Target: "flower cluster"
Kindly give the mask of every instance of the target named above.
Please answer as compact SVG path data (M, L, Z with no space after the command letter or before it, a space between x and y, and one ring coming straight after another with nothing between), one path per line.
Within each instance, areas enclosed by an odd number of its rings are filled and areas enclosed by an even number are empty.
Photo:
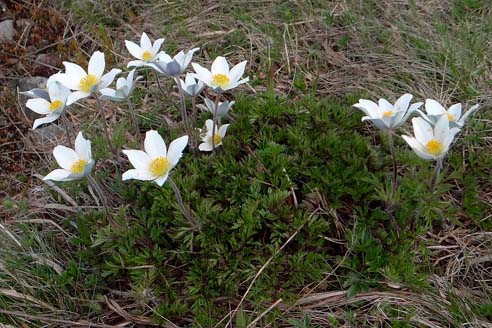
M33 130L43 124L54 122L65 113L69 106L86 98L94 97L101 111L104 131L110 148L118 158L117 151L113 148L106 121L102 101L127 102L137 134L140 134L130 99L131 95L142 76L137 76L138 70L151 69L155 71L157 76L161 74L174 79L180 92L183 121L186 131L185 135L171 142L167 150L165 140L153 129L146 133L144 144L145 151L137 150L122 150L134 168L123 173L122 180L134 179L152 181L162 186L182 156L185 148L194 136L193 131L199 131L202 142L197 148L202 151L212 151L222 145L229 124L221 124L221 119L225 117L235 101L219 101L225 92L247 82L249 78L242 78L246 65L246 60L230 69L226 58L219 56L213 62L210 70L192 62L194 73L187 73L188 67L199 48L194 48L188 51L181 51L172 57L161 49L165 39L160 38L152 42L145 32L141 35L139 44L126 40L125 44L128 51L135 59L129 62L126 66L131 69L125 77L118 77L114 90L110 86L122 70L114 68L105 73L106 65L104 53L97 51L92 54L86 68L70 62L63 62L66 71L54 74L48 80L46 89L34 89L23 93L29 98L25 106L44 117L34 120ZM44 180L69 181L89 176L95 164L91 154L91 143L79 132L75 140L73 149L63 146L55 146L53 154L61 169L57 169L45 176ZM206 120L204 129L197 129L197 107L212 114L212 119ZM216 95L216 101L204 97L204 105L200 104L196 107L196 100L205 88L209 87ZM188 114L185 97L191 97L193 105L193 130L188 130Z

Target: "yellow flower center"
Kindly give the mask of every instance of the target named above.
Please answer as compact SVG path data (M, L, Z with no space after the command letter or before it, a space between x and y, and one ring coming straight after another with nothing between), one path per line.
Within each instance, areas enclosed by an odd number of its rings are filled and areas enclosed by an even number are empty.
M145 61L147 61L151 59L152 59L153 56L151 52L147 50L145 51L144 51L142 55L142 59Z
M87 92L91 92L91 90L99 81L99 80L96 76L92 74L88 74L88 75L80 80L80 87L81 91Z
M49 110L53 112L54 111L58 109L62 106L63 106L63 102L59 100L54 100L56 101L51 102L49 108Z
M427 152L435 156L441 153L443 149L443 144L437 140L433 139L432 139L427 143L426 148Z
M213 144L215 146L219 144L221 142L222 138L219 134L216 133L214 137ZM212 144L212 136L209 136L208 141L208 143Z
M456 120L455 116L449 113L447 113L448 120L451 122L454 122Z
M212 76L212 85L221 87L223 89L227 87L230 83L230 80L227 75L223 74L216 74Z
M393 111L386 111L383 113L383 117L388 117L393 115Z
M85 160L81 159L77 161L71 166L71 171L72 173L77 174L83 173L85 166L89 163Z
M170 169L171 165L167 158L165 157L158 157L153 160L152 161L149 166L149 170L152 175L156 177L160 177L166 174Z

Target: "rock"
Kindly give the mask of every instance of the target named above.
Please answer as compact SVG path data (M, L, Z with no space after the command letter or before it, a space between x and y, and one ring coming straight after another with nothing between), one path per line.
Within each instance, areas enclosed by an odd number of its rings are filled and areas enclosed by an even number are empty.
M27 91L37 88L46 88L47 78L38 76L28 77L20 78L17 83L18 88L20 92ZM22 107L26 115L29 119L33 120L40 117L40 116L24 106ZM21 95L21 102L25 105L28 98Z
M5 20L0 22L0 42L11 41L14 39L16 32L13 20Z
M44 53L46 54L41 54L36 57L32 66L33 74L48 75L50 75L58 71L57 67L59 63L58 62L58 57L53 53Z
M50 152L56 145L65 143L65 130L55 122L49 124L43 125L34 130L30 129L27 134L32 143L33 150L36 149L36 151L45 152Z

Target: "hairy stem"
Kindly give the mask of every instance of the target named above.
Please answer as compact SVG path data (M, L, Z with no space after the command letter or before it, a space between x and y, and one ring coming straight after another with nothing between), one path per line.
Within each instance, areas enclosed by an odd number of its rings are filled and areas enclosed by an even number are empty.
M437 183L439 176L440 173L443 166L442 162L442 158L438 158L436 162L436 166L434 174L432 179L431 186L431 190L434 190L437 184Z
M129 98L128 98L127 102L131 117L132 123L134 129L138 139L140 139L140 131L139 129L137 120L134 107L132 103Z
M93 189L95 190L103 205L104 210L107 218L109 220L111 219L110 212L107 204L107 200L102 189L96 179L90 174L87 176L90 184Z
M158 88L162 95L165 95L165 93L160 83L160 80L157 72L155 71L154 70L155 79L156 77L156 82L158 86Z
M193 227L198 230L201 230L202 226L200 222L195 219L190 212L185 206L180 192L177 186L171 176L169 176L168 179L169 183L175 194L178 205L182 213L192 226Z
M75 140L75 132L72 125L71 124L67 117L68 113L66 110L61 116L67 137L68 141L70 147L73 148L74 143L72 141L72 136Z
M215 103L213 115L213 119L212 136L212 141L213 151L214 153L216 149L215 144L215 135L216 131L217 119L218 106L220 97L220 93L217 93L215 101Z
M396 203L396 198L398 183L398 168L394 143L393 135L391 130L388 130L388 141L390 146L390 150L392 158L393 169L392 188L392 204L395 205Z
M99 108L100 108L101 113L101 117L103 128L104 133L111 151L115 156L115 157L118 161L119 157L118 154L112 143L109 132L107 124L105 117L105 110L97 94L94 93L95 98Z
M182 118L185 128L186 134L189 136L191 141L194 138L191 138L191 132L188 123L186 108L185 95L180 82L178 78L176 76L175 81L178 86L179 93L180 97L181 107L181 112ZM192 141L192 145L193 145L193 141Z

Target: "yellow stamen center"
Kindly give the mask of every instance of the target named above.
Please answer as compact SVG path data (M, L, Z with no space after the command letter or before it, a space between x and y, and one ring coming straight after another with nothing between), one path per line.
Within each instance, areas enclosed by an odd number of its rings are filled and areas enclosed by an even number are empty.
M427 152L435 156L441 153L443 149L443 144L437 140L433 139L432 139L427 143L426 148Z
M71 171L72 173L77 174L83 173L85 166L89 163L85 160L81 159L77 161L71 166Z
M152 175L156 177L160 177L166 174L170 169L171 165L167 158L165 157L158 157L153 160L152 161L149 166L149 170Z
M454 122L456 120L455 116L449 113L447 113L448 120L451 122Z
M54 100L56 101L51 102L49 108L49 110L53 112L54 111L58 109L62 106L63 106L63 102L59 100Z
M212 76L212 85L221 87L223 89L227 87L230 83L230 80L227 75L223 74L216 74Z
M214 146L216 146L221 142L222 138L219 134L216 133L214 137ZM212 144L212 136L209 136L208 141L208 143Z
M147 61L151 59L152 59L153 56L151 52L147 50L145 51L144 51L142 55L142 59L145 61Z
M96 76L92 74L88 74L88 75L80 80L80 87L81 91L87 92L91 92L91 90L99 81L99 80Z
M383 113L383 117L388 117L393 115L393 111L386 111Z

